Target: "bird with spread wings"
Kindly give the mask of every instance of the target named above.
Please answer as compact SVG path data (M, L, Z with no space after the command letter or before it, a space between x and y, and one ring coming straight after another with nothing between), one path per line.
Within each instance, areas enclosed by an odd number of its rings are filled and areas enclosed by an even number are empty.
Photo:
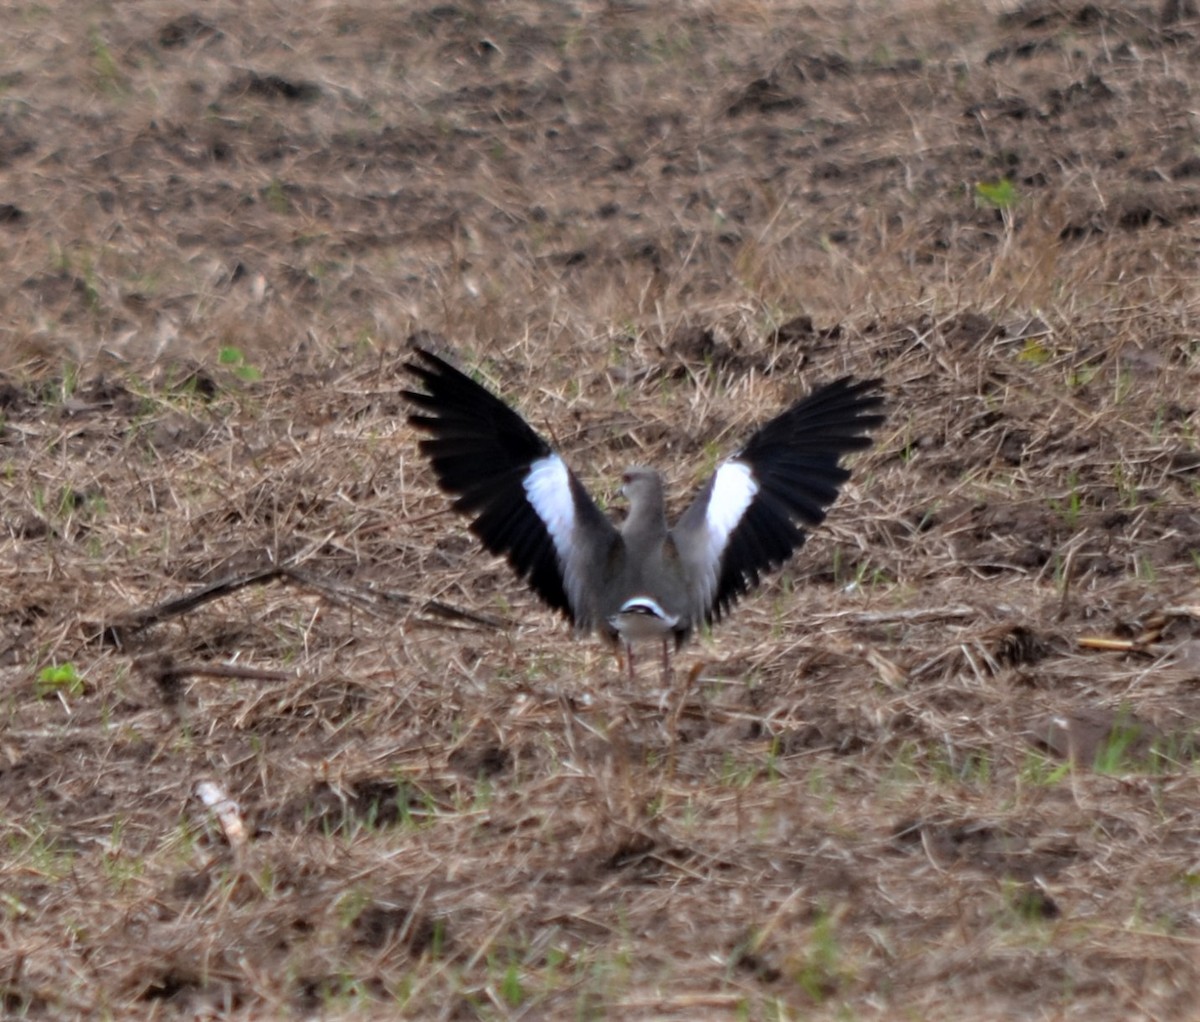
M419 442L443 491L454 497L453 508L472 517L470 528L488 551L502 556L548 606L564 614L581 634L594 632L625 649L631 678L635 643L661 640L664 676L669 673L670 648L678 649L698 626L716 621L805 542L808 530L821 523L849 476L842 456L870 447L870 433L883 422L881 380L843 377L816 389L759 427L739 450L719 466L673 527L667 524L662 475L640 465L624 471L622 492L629 502L628 514L619 528L605 516L560 455L508 404L432 351L419 347L405 368L423 389L403 392L413 409L408 421L427 436Z

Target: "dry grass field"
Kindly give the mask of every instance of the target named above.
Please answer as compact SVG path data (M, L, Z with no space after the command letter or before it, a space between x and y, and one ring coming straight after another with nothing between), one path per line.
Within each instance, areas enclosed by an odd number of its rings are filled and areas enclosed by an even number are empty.
M940 0L326 3L0 2L0 1013L4 1018L837 1019L1191 1019L1200 987L1200 506L1200 18L1192 1L1058 0L961 4ZM419 455L399 394L410 336L443 343L557 443L606 505L631 461L665 466L677 509L748 429L817 383L847 372L886 378L889 418L827 521L795 560L676 660L699 677L680 704L651 669L631 684L596 640L578 641L464 531Z

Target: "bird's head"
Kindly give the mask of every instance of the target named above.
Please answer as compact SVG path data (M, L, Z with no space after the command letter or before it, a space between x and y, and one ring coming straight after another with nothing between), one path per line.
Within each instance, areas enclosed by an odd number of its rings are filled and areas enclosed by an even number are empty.
M662 482L661 477L657 471L643 467L636 466L626 469L622 476L621 494L632 504L655 498L661 499L662 489Z

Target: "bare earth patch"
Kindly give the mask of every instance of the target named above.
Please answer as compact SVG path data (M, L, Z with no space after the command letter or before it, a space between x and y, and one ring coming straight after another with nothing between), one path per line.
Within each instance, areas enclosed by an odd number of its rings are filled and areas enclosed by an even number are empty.
M1200 699L1200 451L1197 446L1200 18L1186 3L608 4L321 4L301 18L287 4L5 4L0 61L0 1002L5 1018L1192 1018L1200 975L1200 819L1195 748ZM676 719L653 670L632 686L597 643L577 641L477 546L434 488L399 399L408 337L440 338L523 411L609 501L628 462L660 463L681 503L748 429L818 382L849 372L887 380L889 420L825 525L790 565L676 661L700 675Z

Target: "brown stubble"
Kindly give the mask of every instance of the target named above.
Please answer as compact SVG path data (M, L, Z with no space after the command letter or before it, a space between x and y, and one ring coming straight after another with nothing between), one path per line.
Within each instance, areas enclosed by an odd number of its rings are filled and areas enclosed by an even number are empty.
M814 10L767 2L700 6L325 6L304 19L265 4L4 10L0 147L0 507L0 802L5 845L0 983L6 1012L33 1016L349 1015L695 1017L1186 1017L1195 983L1193 752L1196 627L1194 155L1188 116L1195 24L1117 5L1034 3L992 11L918 1ZM752 426L820 381L848 372L886 377L890 417L829 517L797 559L675 662L691 686L630 685L598 642L577 641L475 543L435 488L403 417L404 341L416 329L438 335L557 444L607 505L627 463L661 464L677 510ZM240 833L196 796L203 780L239 804ZM999 209L975 188L1008 177L1016 202Z

